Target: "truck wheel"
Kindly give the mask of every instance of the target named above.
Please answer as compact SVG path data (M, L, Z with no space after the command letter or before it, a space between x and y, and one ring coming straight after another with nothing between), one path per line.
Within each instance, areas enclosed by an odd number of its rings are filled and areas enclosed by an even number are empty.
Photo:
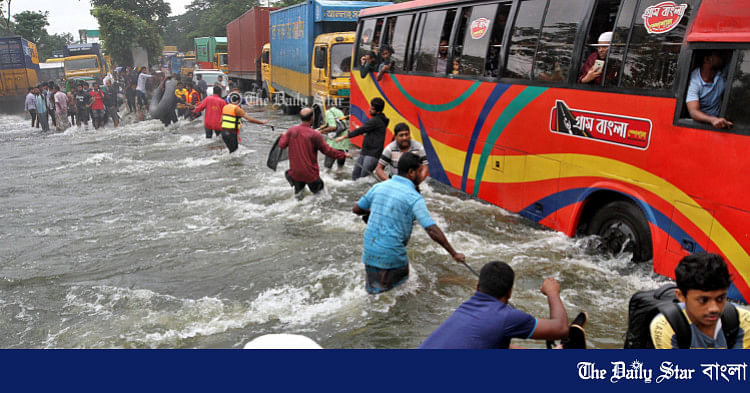
M632 252L634 262L648 261L653 257L650 229L645 216L641 209L632 202L624 201L615 201L607 204L595 213L590 222L587 231L587 235L598 235L601 239L600 251L607 253L616 254L623 252Z

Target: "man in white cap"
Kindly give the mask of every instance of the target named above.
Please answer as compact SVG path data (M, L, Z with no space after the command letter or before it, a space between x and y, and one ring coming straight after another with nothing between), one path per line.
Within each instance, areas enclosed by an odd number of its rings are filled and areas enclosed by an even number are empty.
M606 59L612 37L612 32L608 31L601 34L598 39L598 44L591 45L596 47L596 51L587 58L582 68L577 82L588 84L601 85L602 79L602 74L604 70L604 63Z

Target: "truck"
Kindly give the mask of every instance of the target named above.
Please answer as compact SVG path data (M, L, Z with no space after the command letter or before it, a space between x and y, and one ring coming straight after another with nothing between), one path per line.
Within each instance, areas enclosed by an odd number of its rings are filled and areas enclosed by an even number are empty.
M280 104L285 114L295 114L301 105L312 106L316 113L316 118L321 119L326 107L333 101L343 106L348 106L349 94L349 73L358 14L361 9L392 4L388 2L306 0L304 2L271 12L270 17L270 45L271 85L277 92L273 100Z
M74 44L68 45L63 48L65 74L67 79L79 77L93 78L97 79L102 78L109 72L103 57L99 43L87 43L85 44Z
M231 81L243 91L260 89L262 85L261 69L259 65L263 45L269 43L269 13L279 8L271 7L254 7L226 25L228 45L228 68L227 73Z
M29 88L38 84L39 60L36 45L22 37L5 37L0 39L0 111L7 112L19 112L23 110L24 98L28 92Z
M196 60L201 69L220 69L220 55L227 53L227 37L198 37L194 39Z

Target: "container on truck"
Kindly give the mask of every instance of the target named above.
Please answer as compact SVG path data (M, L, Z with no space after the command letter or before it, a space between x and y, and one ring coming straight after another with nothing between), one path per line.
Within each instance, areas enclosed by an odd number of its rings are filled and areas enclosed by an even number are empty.
M219 65L218 61L217 54L227 52L227 37L198 37L194 39L196 61L201 69L218 69Z
M349 98L349 72L352 49L359 11L366 8L392 4L388 2L307 0L301 3L270 12L271 86L278 91L274 100L280 103L285 113L295 113L301 105L314 105L319 119L329 102L334 100L345 105ZM342 71L341 64L348 56L349 66ZM347 53L340 59L332 59L332 55L339 56L343 53ZM316 63L312 62L315 51Z
M0 110L6 112L19 112L23 110L24 98L28 92L28 88L39 84L38 78L39 64L37 49L35 44L20 37L6 37L0 39Z
M226 25L228 49L228 73L230 80L243 91L258 89L262 86L261 81L260 58L263 45L269 43L269 13L278 8L270 7L254 7Z

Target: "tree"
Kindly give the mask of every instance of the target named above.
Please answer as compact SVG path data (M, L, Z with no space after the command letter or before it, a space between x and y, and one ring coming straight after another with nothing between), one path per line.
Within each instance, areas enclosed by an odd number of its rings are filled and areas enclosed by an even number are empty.
M13 16L15 22L14 29L15 32L24 38L38 45L47 34L46 29L49 24L48 20L49 12L24 11Z
M127 11L146 21L155 23L162 32L165 29L169 21L169 14L172 12L170 6L163 0L90 0L93 7L102 7L104 6L120 10Z
M104 50L113 60L116 65L134 65L130 48L138 46L145 48L148 53L150 59L155 59L161 54L162 46L159 28L152 23L136 15L133 15L128 11L107 6L95 6L91 13L99 21L100 35Z

